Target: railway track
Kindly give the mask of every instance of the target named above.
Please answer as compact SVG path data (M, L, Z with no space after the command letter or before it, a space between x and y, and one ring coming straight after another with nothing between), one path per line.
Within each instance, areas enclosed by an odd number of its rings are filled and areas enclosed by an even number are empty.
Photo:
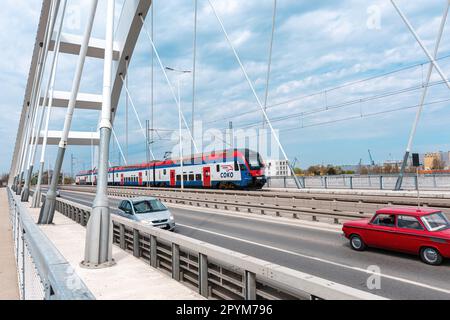
M305 219L339 224L347 220L372 216L375 211L386 206L396 207L401 206L417 206L418 197L408 196L365 194L330 193L262 191L220 190L196 189L187 189L183 190L162 188L110 187L107 193L112 196L127 197L150 195L168 203L181 204L200 207L252 214L268 215L298 219ZM450 199L438 197L424 197L420 199L421 206L437 208L450 216ZM89 186L61 186L62 190L86 192L95 192L95 187Z

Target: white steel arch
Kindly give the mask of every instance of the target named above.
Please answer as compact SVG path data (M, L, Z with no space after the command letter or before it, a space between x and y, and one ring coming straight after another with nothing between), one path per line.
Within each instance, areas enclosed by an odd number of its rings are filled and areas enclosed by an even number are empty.
M32 127L33 118L37 110L33 109L33 84L40 73L39 66L40 57L56 49L57 32L52 32L49 45L45 46L46 31L49 27L49 20L52 6L58 7L62 0L43 0L36 37L21 114L10 170L9 185L18 182L18 176L22 175L27 165L25 157L32 141L26 137L33 131L37 132L35 141L39 144L43 143L44 132L38 132ZM127 70L126 65L131 59L142 27L141 16L145 18L152 4L152 0L126 0L124 4L114 33L112 58L113 60L111 102L112 122L114 121L123 85L121 76L126 76ZM83 37L78 35L62 33L58 54L80 55ZM102 93L92 94L77 92L75 104L75 108L100 111L102 103ZM87 57L103 59L105 55L106 40L90 37L86 53ZM67 143L71 145L91 145L92 132L81 132L70 130ZM72 92L60 91L54 91L52 107L68 108L70 97ZM49 135L48 144L58 144L59 139L64 136L62 131L51 131ZM44 101L45 94L36 93L36 108L40 108ZM94 132L94 143L99 144L99 134ZM106 14L101 11L95 14ZM46 106L41 109L45 110Z

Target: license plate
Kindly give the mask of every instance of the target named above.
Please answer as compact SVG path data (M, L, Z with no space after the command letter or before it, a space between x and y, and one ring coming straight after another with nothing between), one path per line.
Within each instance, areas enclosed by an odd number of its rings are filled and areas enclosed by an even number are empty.
M159 228L161 228L162 229L166 227L168 225L165 224L163 225L158 225L154 227Z

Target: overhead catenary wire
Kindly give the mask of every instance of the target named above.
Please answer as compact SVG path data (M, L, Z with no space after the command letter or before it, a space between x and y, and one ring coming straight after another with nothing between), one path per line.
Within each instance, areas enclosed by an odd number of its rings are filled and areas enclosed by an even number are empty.
M374 76L350 82L340 85L332 87L316 92L309 94L280 101L280 102L268 105L266 109L273 109L288 104L311 98L315 96L322 95L326 91L328 96L332 92L348 87L352 86L380 78L386 77L394 74L412 69L422 65L424 63L423 62L415 64L391 71ZM254 113L259 110L259 107L253 108L246 111L235 114L231 116L217 118L203 123L204 124L208 124L217 122L229 119L236 117ZM450 58L450 55L446 55L436 59L436 61L444 60ZM444 83L441 79L438 84ZM423 88L420 85L417 89Z
M166 72L164 65L163 65L158 52L151 36L148 31L144 18L140 14L141 23L142 21L144 31L147 36L149 40L154 53L157 60L165 78L167 85L168 85L171 92L173 98L177 106L179 106L180 102L170 81ZM189 134L191 140L197 153L199 152L191 131L182 112L181 111L181 116L185 126Z
M268 61L266 79L265 91L264 100L264 110L267 111L267 105L268 101L269 91L270 78L272 61L273 47L274 38L276 22L277 6L277 0L274 0L273 9L272 25L270 42L269 49ZM263 121L262 125L264 129L265 122L265 119L263 117Z
M378 116L406 110L413 109L419 107L419 104L413 104L415 105L410 105L399 107L392 109L362 114L362 116L359 112L355 115L347 117L325 121L318 122L310 124L305 124L298 126L285 128L277 130L280 132L286 132L304 129L320 126L328 125L332 124L351 120L362 119L370 117ZM432 101L424 104L424 106L432 107L436 107L444 103L450 102L450 98L448 99L444 99ZM160 149L165 148L168 146L165 144L154 149ZM246 136L249 138L257 137L256 133L255 135ZM225 134L225 129L221 131Z
M120 77L124 85L124 87L128 97L128 99L136 117L141 130L144 136L145 139L146 137L146 135L145 130L143 126L136 108L131 95L128 88L127 83L124 78L122 74L121 73ZM155 157L152 150L150 150L150 153L153 159L154 161L155 159ZM149 145L148 148L150 147Z
M344 102L333 104L329 104L325 107L322 107L307 111L303 111L295 113L290 113L289 115L283 116L276 118L272 118L272 122L276 122L276 120L283 117L287 117L289 118L297 116L306 116L319 113L332 111L338 109L371 101L394 96L423 89L425 87L421 85L418 85L410 87L396 90L363 98L359 98L352 100ZM427 85L427 87L432 87L445 83L441 80L438 80ZM206 122L203 125L217 122L218 120ZM249 125L257 124L259 122L255 121L248 124ZM219 121L222 121L230 117L225 117ZM239 114L232 117L240 116L243 114Z
M257 102L272 133L273 138L275 139L278 145L279 149L280 149L285 160L289 163L289 159L280 140L276 133L264 108L256 92L252 82L249 77L234 46L229 37L224 25L215 8L211 0L207 0L218 22L233 53L242 71ZM298 188L302 187L300 183L297 178L293 168L289 164L290 171L291 171L295 181Z

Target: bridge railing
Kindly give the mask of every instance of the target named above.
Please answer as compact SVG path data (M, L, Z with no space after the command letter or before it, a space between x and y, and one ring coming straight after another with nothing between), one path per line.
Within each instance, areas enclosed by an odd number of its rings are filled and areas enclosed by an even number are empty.
M362 189L385 190L393 190L397 181L398 175L392 174L384 174L382 175L342 175L316 176L298 177L303 181L306 188L319 189ZM450 190L450 174L422 174L418 177L415 175L406 175L403 179L402 190ZM295 180L291 177L268 177L266 188L296 188Z
M187 189L183 191L179 189L149 188L108 187L108 195L121 197L152 196L169 203L223 210L251 214L275 216L339 224L349 220L372 217L375 211L387 206L417 206L417 195L405 197L395 194L389 196L383 195L331 194L322 193L314 194L299 192L294 193L259 191L247 192L239 190L227 190ZM429 197L421 196L421 205L438 209L450 216L450 207L448 199L440 197ZM60 186L61 190L95 192L95 187L89 186Z
M132 253L135 257L143 260L152 266L170 274L172 278L198 290L204 297L215 299L344 299L383 299L378 296L342 285L243 254L229 250L188 237L142 224L116 215L112 215L113 227L113 242L125 251ZM90 215L91 208L63 199L57 199L56 210L64 215L77 222L86 225Z
M29 214L27 209L17 196L12 192L10 188L7 188L10 217L13 228L14 245L20 294L20 299L25 300L90 300L95 298L75 272L71 266L39 228Z

